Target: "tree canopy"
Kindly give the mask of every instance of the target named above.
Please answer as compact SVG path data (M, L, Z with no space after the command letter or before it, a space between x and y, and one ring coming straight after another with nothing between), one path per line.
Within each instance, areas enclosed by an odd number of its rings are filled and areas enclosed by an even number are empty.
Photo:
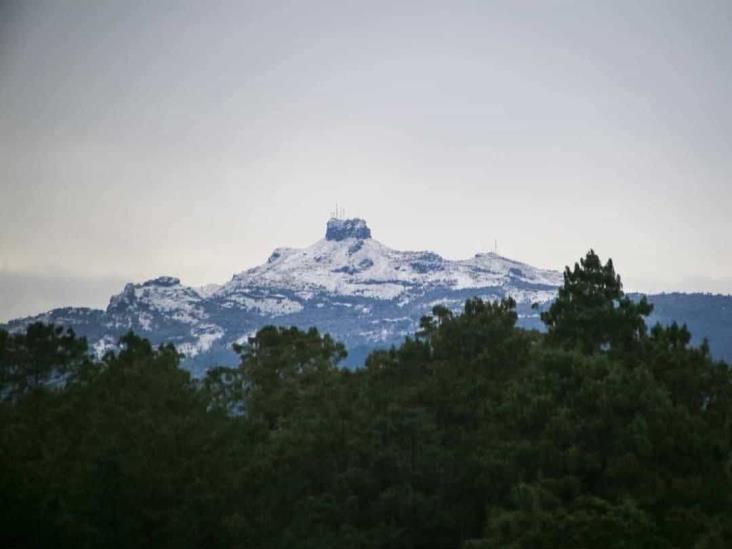
M548 310L540 315L547 328L547 342L567 348L578 347L583 353L594 353L606 350L628 350L636 346L646 333L645 317L651 313L652 307L643 296L637 304L624 294L620 277L616 274L611 258L603 265L598 255L591 249L571 271L568 266L564 272L564 284L559 288L558 295Z
M179 367L180 356L171 344L157 348L131 332L121 339L119 349L99 359L90 356L84 340L59 327L32 325L23 333L0 333L0 543L5 547L32 547L461 548L724 548L732 546L732 377L728 365L712 360L707 345L693 346L686 326L645 326L649 304L628 300L613 266L590 251L566 276L557 299L543 316L547 333L518 329L515 302L469 299L460 313L438 306L400 346L372 353L362 369L339 368L345 348L317 330L267 326L235 349L241 360L239 368L212 367L204 379L193 379Z

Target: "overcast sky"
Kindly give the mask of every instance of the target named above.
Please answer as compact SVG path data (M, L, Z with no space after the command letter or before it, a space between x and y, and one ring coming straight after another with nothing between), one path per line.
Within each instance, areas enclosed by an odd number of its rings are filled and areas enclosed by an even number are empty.
M499 253L540 267L561 268L594 247L602 257L612 256L628 289L732 292L732 2L721 1L373 2L154 2L57 1L0 3L0 320L63 304L104 306L125 280L138 281L168 273L192 285L227 281L233 273L263 262L275 246L306 246L320 238L336 201L350 214L366 218L376 239L398 249L431 249L452 259L499 247Z

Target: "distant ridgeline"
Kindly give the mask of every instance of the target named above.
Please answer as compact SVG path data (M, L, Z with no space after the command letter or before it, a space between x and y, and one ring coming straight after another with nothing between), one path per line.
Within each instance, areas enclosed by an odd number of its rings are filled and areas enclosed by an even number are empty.
M305 249L276 248L264 264L234 275L228 283L195 288L182 285L177 278L165 276L139 284L127 284L121 293L112 297L106 310L66 307L33 317L13 320L6 327L14 332L37 320L67 326L86 337L98 356L115 347L120 337L130 329L155 343L173 343L186 357L183 365L197 376L216 364L231 365L238 361L231 345L244 342L264 325L315 327L344 343L350 352L345 365L359 366L371 350L396 344L417 330L419 319L440 304L457 311L471 296L491 300L509 296L516 301L520 327L543 329L538 315L553 300L562 280L562 273L533 267L490 252L462 260L448 260L430 251L399 251L388 247L371 237L371 230L363 219L331 219L327 223L325 237ZM686 323L696 338L708 337L713 357L732 362L732 296L673 293L647 296L655 308L649 322Z
M545 333L518 328L515 301L468 299L458 313L441 304L420 321L419 331L393 349L371 353L366 367L351 371L339 367L346 347L314 329L268 326L234 349L241 367L213 367L197 380L179 366L180 356L173 344L155 347L134 333L123 335L118 349L97 360L89 356L87 343L60 327L36 322L20 333L0 332L0 547L66 548L137 547L289 549L296 548L467 549L524 548L688 548L727 549L732 547L732 367L711 358L707 345L690 345L691 333L679 325L645 327L651 304L625 295L611 260L604 263L591 249L566 276L552 303L540 313ZM167 279L146 288L178 288L179 282Z

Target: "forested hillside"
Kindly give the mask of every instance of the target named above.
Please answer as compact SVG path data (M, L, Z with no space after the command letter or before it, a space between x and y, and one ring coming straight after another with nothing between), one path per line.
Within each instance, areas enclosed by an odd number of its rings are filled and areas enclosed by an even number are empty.
M200 380L178 367L180 356L172 345L157 348L131 332L101 360L91 358L85 341L66 329L35 323L22 333L0 333L0 546L14 547L469 548L726 548L732 546L732 375L728 366L711 358L706 344L692 345L689 331L680 325L645 327L651 304L625 296L613 266L592 252L566 272L557 300L541 316L546 333L518 328L515 301L467 300L461 315L439 305L421 322L419 331L391 350L373 352L360 370L339 368L346 348L316 330L268 326L234 349L241 360L238 368L213 368Z

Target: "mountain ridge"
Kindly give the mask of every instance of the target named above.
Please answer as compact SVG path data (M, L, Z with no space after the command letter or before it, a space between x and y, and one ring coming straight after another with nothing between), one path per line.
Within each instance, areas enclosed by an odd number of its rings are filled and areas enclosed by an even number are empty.
M10 321L7 325L13 331L35 321L51 322L69 326L88 339L96 354L115 348L119 336L131 329L155 343L171 342L187 357L183 364L195 374L201 374L206 367L236 361L230 345L242 342L266 324L314 326L344 342L351 352L350 365L355 366L372 349L397 343L416 330L420 318L438 304L457 309L470 297L497 299L509 296L515 299L521 326L540 329L539 313L532 305L546 306L554 297L562 281L562 272L542 269L492 253L478 253L467 259L450 260L430 251L402 251L393 249L374 239L365 220L330 218L323 238L304 248L278 247L264 263L237 273L227 283L196 288L184 285L175 276L161 276L139 283L127 283L120 293L112 296L106 309L64 307L38 315Z

